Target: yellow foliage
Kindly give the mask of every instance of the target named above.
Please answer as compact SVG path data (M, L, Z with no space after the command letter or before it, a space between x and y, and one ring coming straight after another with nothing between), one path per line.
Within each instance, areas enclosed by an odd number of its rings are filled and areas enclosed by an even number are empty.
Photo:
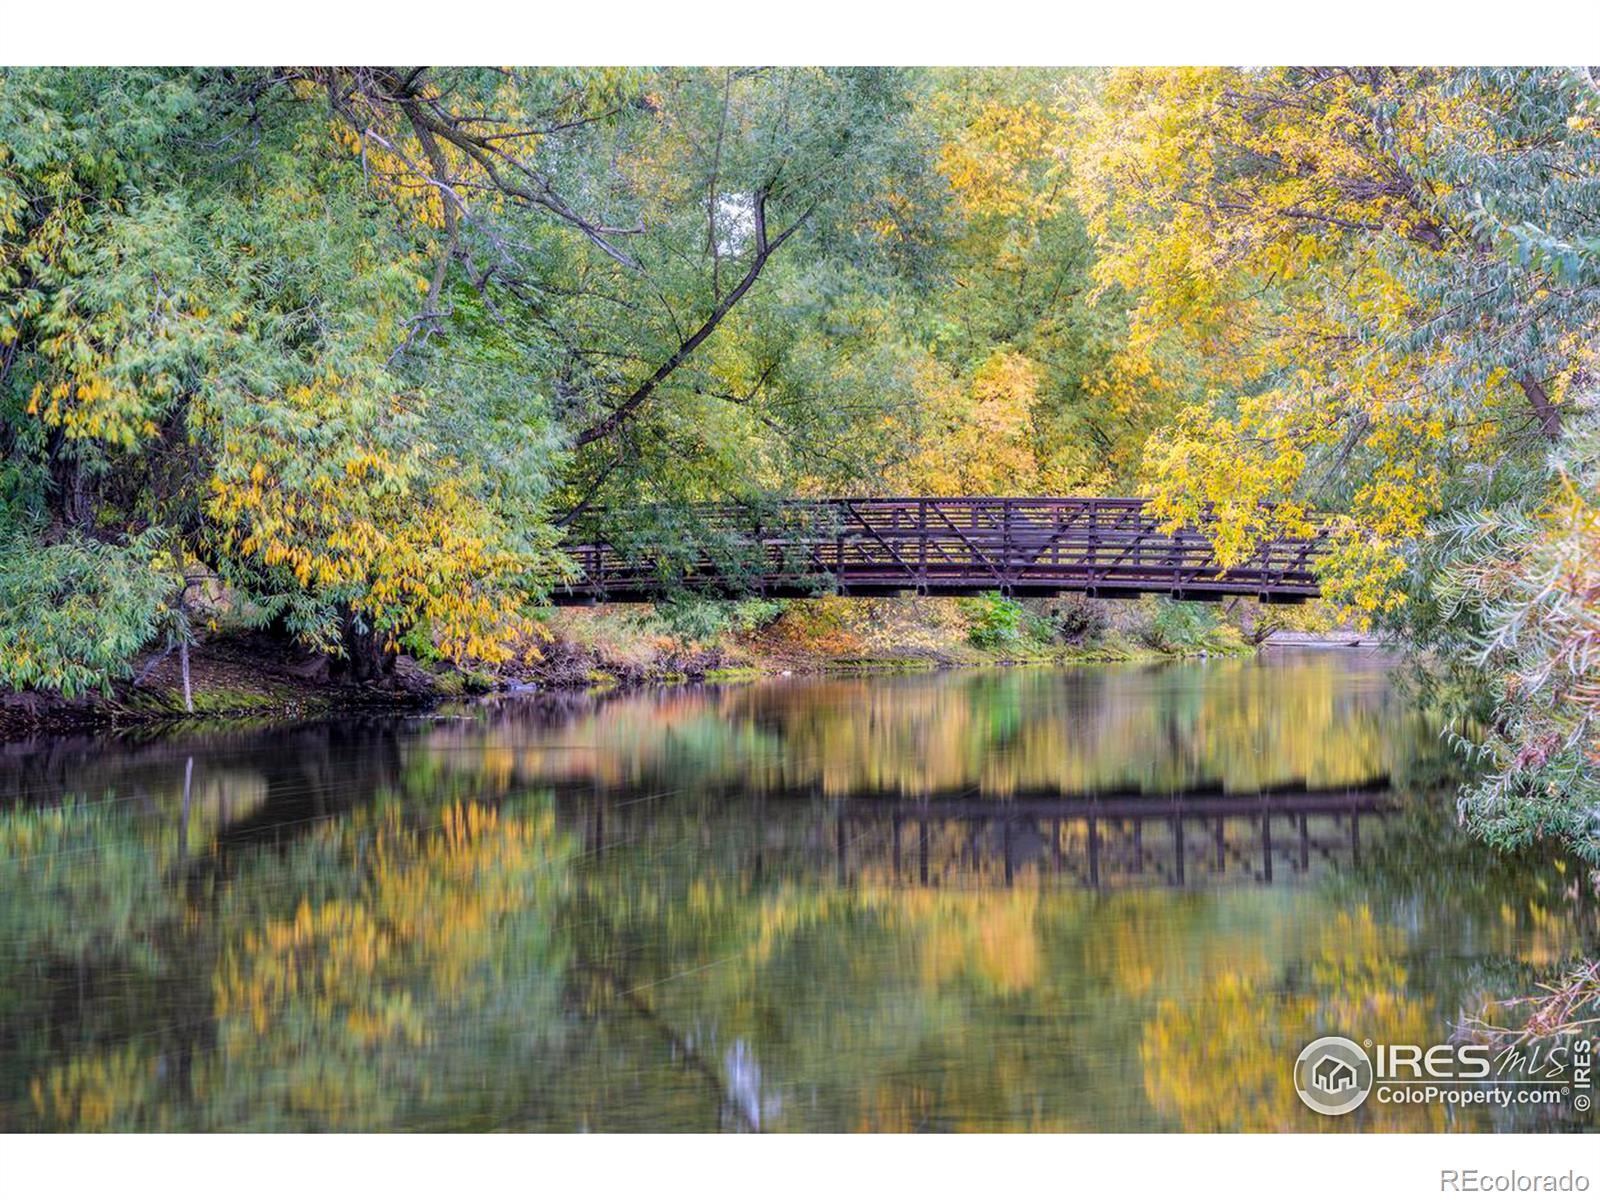
M1441 467L1459 447L1482 446L1495 435L1502 395L1486 396L1480 421L1464 420L1428 382L1448 350L1410 353L1355 341L1348 332L1351 319L1381 331L1401 330L1415 302L1377 251L1384 237L1425 254L1442 236L1426 191L1391 185L1416 161L1426 161L1429 134L1447 126L1471 127L1466 108L1425 72L1299 72L1289 69L1184 68L1112 71L1096 105L1087 108L1074 162L1073 190L1101 247L1096 281L1132 297L1130 337L1107 370L1113 386L1198 395L1147 448L1146 469L1160 508L1174 522L1196 519L1203 504L1217 505L1219 550L1229 563L1248 556L1263 539L1305 530L1309 516L1300 504L1311 456L1359 453L1379 465L1356 489L1324 574L1332 589L1360 614L1377 614L1403 604L1401 544L1420 535L1438 500Z
M1417 998L1407 989L1406 971L1399 961L1407 946L1400 932L1377 925L1366 908L1335 914L1320 933L1321 952L1313 964L1310 986L1278 986L1225 969L1205 984L1201 1004L1164 1000L1146 1026L1141 1050L1147 1094L1153 1105L1187 1132L1289 1131L1329 1129L1331 1121L1312 1112L1296 1096L1290 1066L1304 1043L1331 1031L1381 1042L1431 1043L1437 1039L1427 998ZM1442 1128L1443 1114L1437 1107L1373 1104L1353 1119L1357 1128L1424 1131Z
M1057 185L1065 167L1066 114L1059 108L1047 107L1032 99L1011 106L995 99L985 99L965 122L953 139L940 147L939 164L962 210L969 216L1020 218L1036 222L1058 213L1066 197ZM947 95L940 100L947 108L961 103L959 96Z
M891 477L891 486L909 493L936 495L1046 494L1070 490L1072 482L1061 468L1038 457L1033 415L1040 378L1039 367L1023 355L999 349L976 369L967 388L960 388L936 363L925 363L919 386L927 405L922 433L913 452Z

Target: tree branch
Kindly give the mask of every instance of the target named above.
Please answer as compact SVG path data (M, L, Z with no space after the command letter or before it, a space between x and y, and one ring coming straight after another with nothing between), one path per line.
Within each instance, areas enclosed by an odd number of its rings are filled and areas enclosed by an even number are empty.
M1528 374L1523 374L1517 381L1539 422L1541 430L1547 439L1555 441L1560 438L1562 426L1560 411L1550 399L1541 381Z
M609 436L629 420L662 383L713 333L727 315L756 282L767 263L789 238L809 219L814 207L808 209L788 228L769 240L765 211L767 196L764 188L755 195L755 251L750 265L744 276L713 308L709 316L642 382L614 409L605 417L576 435L574 445L580 447Z

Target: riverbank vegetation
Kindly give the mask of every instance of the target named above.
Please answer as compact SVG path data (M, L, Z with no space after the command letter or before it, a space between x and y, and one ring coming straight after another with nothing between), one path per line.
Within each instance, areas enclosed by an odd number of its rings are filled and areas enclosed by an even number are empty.
M1264 644L1309 638L1321 642L1328 613L1318 607L1284 609L1241 600L1228 607L1188 604L1151 596L1137 601L1097 601L1074 597L1022 602L993 593L974 597L715 601L689 597L658 605L621 604L555 609L542 614L544 633L536 659L494 665L453 663L421 646L399 656L382 683L355 683L338 675L329 656L259 632L216 633L190 647L150 652L133 679L77 699L21 694L0 708L0 739L223 718L301 718L366 710L414 709L499 690L588 689L689 682L729 682L773 674L908 672L960 667L1125 662L1248 655ZM1339 632L1332 644L1375 645L1375 639Z
M964 666L1136 661L1160 658L1197 658L1249 654L1270 638L1327 624L1326 611L1275 608L1242 601L1228 607L1190 604L1150 596L1137 601L1095 601L1073 596L1044 601L1015 601L994 593L972 597L852 599L834 596L806 601L684 602L654 606L605 606L562 610L547 619L551 639L530 677L543 684L558 685L736 677L752 673L927 669Z
M1267 538L1333 523L1324 590L1342 617L1404 640L1477 778L1461 802L1478 829L1503 846L1554 834L1600 865L1600 384L1600 87L1583 69L820 70L206 69L9 70L0 78L0 687L40 703L120 688L221 635L272 638L332 687L388 684L403 660L517 677L554 652L603 657L541 604L571 570L558 545L568 523L645 501L652 516L629 536L668 562L697 543L695 503L823 494L1150 494L1174 523L1214 506L1218 550L1233 562ZM751 644L835 612L828 603L710 619L688 600L637 619L638 636L689 646ZM1074 644L1048 615L979 599L948 610L964 651L1001 657L1025 642ZM1210 636L1171 629L1176 650Z

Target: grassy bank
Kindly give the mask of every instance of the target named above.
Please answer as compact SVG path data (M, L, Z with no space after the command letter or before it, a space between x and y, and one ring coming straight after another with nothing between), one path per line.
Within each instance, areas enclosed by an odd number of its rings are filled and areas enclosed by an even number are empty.
M281 640L237 630L195 643L188 656L187 675L179 652L144 651L113 689L69 698L36 691L0 698L0 739L80 729L239 716L302 718L350 711L412 709L453 697L516 686L582 688L745 678L769 674L924 670L958 666L1123 661L1246 654L1270 632L1319 627L1318 614L1309 609L1272 609L1245 602L1226 607L1159 600L1096 601L1066 596L1044 601L1012 602L996 594L969 598L907 598L720 602L689 600L655 606L621 605L554 610L544 615L547 638L522 661L502 667L398 658L392 673L379 682L356 684L343 679L339 662Z
M557 610L546 619L552 640L529 675L545 686L583 686L783 672L806 673L864 670L911 670L1020 663L1104 662L1245 654L1274 631L1328 628L1326 615L1311 608L1268 608L1246 601L1227 606L1176 603L1151 597L1136 601L1097 601L1073 596L1018 602L993 594L968 598L823 598L801 601L685 602L656 606L610 606Z

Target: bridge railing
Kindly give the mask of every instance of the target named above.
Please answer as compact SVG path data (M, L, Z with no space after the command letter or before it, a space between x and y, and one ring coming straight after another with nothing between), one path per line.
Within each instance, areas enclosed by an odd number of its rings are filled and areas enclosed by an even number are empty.
M1011 594L1048 594L1067 590L1110 595L1159 592L1186 598L1252 593L1274 601L1294 602L1319 594L1314 565L1322 543L1319 537L1272 539L1247 561L1223 568L1204 526L1165 532L1142 498L902 497L794 501L763 509L710 505L692 513L702 541L673 549L600 535L578 536L566 546L583 575L565 594L574 599L649 599L675 587L721 594L804 595L836 590L848 594L880 594L909 590L933 594L996 590ZM626 513L591 516L591 529L626 518Z

